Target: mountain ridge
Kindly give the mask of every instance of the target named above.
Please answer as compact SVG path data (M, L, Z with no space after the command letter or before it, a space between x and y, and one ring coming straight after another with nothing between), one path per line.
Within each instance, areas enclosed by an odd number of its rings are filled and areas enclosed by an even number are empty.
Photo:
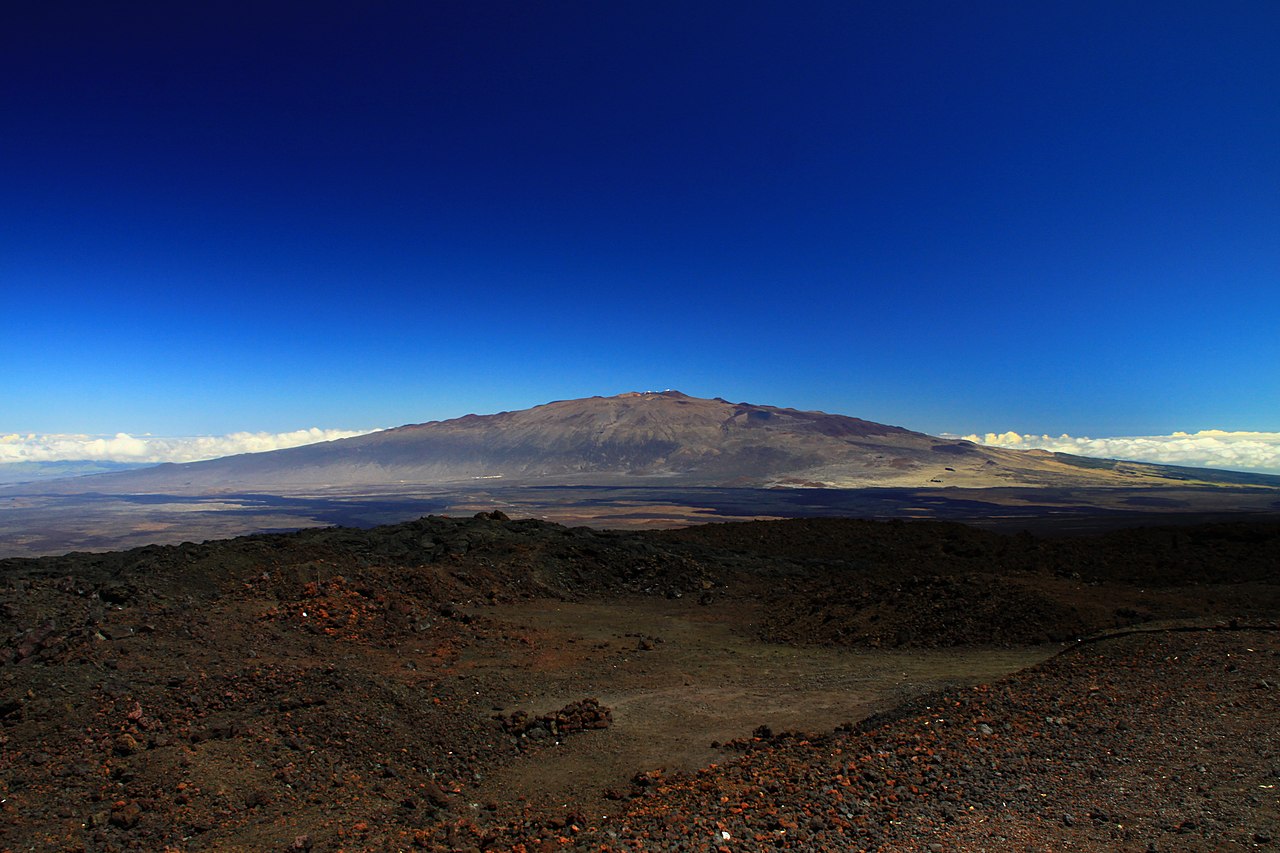
M205 494L248 489L267 491L401 485L456 486L494 480L513 485L632 485L641 483L720 487L808 487L841 488L893 487L1122 486L1228 482L1280 486L1280 477L1162 466L1145 463L1081 459L982 446L964 439L940 437L846 415L690 396L673 389L559 400L524 409L404 425L374 433L299 447L35 484L35 491L52 494L146 492Z

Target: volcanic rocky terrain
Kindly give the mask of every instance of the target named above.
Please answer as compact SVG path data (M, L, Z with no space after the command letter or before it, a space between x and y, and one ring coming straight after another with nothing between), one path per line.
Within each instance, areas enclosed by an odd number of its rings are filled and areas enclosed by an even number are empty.
M193 544L0 562L0 850L148 850L1224 850L1274 847L1280 832L1280 740L1274 731L1280 686L1280 523L1257 522L1160 527L1069 537L992 533L957 524L816 519L728 524L655 532L598 531L485 513L473 518L430 517L370 530L331 528Z

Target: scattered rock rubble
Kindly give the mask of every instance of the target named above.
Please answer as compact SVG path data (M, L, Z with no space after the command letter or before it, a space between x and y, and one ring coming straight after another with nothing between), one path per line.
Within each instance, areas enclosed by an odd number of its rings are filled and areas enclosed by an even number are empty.
M503 731L516 738L522 747L549 738L556 738L584 731L606 729L612 724L612 712L610 708L602 706L596 698L586 698L565 706L556 712L534 717L526 710L517 710L508 715L497 715L493 718L499 722Z
M601 532L486 514L472 519L429 518L367 531L336 528L113 553L0 561L0 850L531 850L1211 850L1268 848L1279 835L1280 746L1275 731L1280 652L1273 621L1280 610L1280 525L1257 523L1130 531L1068 540L991 534L951 525L813 521L734 525L658 534ZM701 617L732 618L737 602L751 602L764 619L738 628L780 642L864 648L1072 641L1068 652L989 687L946 690L828 734L755 730L721 747L723 761L691 774L638 767L634 785L561 808L472 800L481 781L496 769L547 756L559 737L604 744L623 725L597 699L583 699L548 715L494 715L493 695L517 692L549 664L524 628L485 616L487 605L530 597L683 596ZM620 648L592 651L646 667L670 654L655 634L632 634ZM1099 630L1133 633L1074 644Z
M638 773L623 809L604 820L585 820L566 834L538 817L474 836L485 849L656 850L784 850L985 851L989 850L1190 851L1267 848L1280 833L1280 743L1273 730L1280 657L1280 625L1268 629L1144 633L1073 648L1042 665L995 684L928 695L891 712L823 735L756 730L751 738L733 742L726 762L690 774Z

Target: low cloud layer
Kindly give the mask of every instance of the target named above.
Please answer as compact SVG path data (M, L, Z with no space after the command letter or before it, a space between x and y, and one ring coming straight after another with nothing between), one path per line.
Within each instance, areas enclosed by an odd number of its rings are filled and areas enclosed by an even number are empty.
M160 437L148 435L135 436L124 433L107 436L53 434L16 434L0 435L0 464L90 460L135 463L190 462L244 453L267 451L362 435L374 430L338 430L313 428L282 433L240 432L222 436Z
M968 440L981 444L1019 450L1041 449L1090 457L1109 458L1175 465L1244 471L1280 475L1280 432L1253 432L1213 430L1203 430L1195 433L1176 432L1170 435L1100 438L1022 434L1013 432L963 436Z

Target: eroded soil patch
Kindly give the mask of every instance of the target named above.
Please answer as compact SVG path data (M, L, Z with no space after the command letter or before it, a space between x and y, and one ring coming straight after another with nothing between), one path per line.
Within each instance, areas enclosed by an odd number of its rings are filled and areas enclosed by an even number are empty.
M542 746L534 755L498 771L478 796L493 799L512 793L542 807L576 802L606 804L605 791L625 788L636 772L690 770L726 759L726 751L710 744L746 737L760 725L783 730L826 732L932 689L994 679L1039 661L1056 651L1056 647L907 651L860 651L772 644L754 639L752 627L760 617L758 604L731 602L704 607L688 600L634 599L620 602L567 602L544 600L484 609L485 615L530 640L528 667L517 658L483 660L464 653L458 667L473 670L478 684L486 682L485 672L504 672L512 691L497 696L496 705L553 709L580 695L596 697L613 711L613 726L601 737L575 738Z

